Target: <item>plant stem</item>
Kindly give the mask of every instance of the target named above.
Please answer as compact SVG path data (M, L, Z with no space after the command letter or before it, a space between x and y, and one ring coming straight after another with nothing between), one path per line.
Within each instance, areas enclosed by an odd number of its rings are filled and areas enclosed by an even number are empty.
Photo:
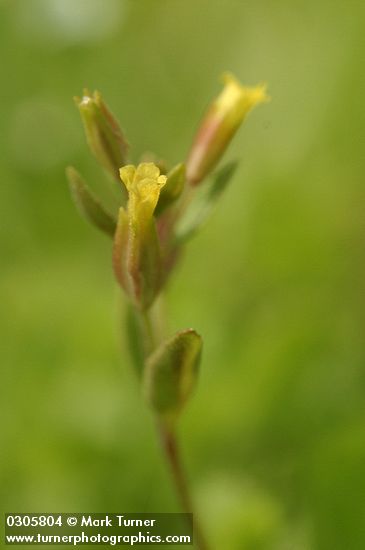
M163 296L160 295L151 307L147 310L138 312L138 316L140 321L140 326L142 333L144 348L144 353L145 359L154 351L165 337L165 324L164 307Z
M208 546L195 513L193 512L194 508L183 466L181 460L175 431L164 423L159 422L158 429L162 448L172 475L173 482L182 510L186 513L193 514L193 526L195 542L195 546L200 550L208 550ZM141 313L140 317L141 321L144 340L145 358L157 347L161 339L161 319L157 320L157 315L161 317L161 303L158 311L150 309Z
M181 460L175 432L166 427L165 425L159 424L159 430L162 447L170 469L175 487L181 506L185 513L193 514L193 525L195 542L195 546L200 550L208 550L208 546L197 518L193 511L194 509L187 481L182 464Z
M150 353L156 348L158 344L157 339L155 332L152 318L149 311L145 312L142 312L140 316L144 343L144 350L146 359Z

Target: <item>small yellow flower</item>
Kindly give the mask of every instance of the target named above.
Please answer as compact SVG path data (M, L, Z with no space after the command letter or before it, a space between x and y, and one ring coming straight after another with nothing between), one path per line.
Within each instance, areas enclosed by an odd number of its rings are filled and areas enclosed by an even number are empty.
M162 278L162 266L161 249L154 216L154 212L159 199L161 189L165 185L167 177L160 174L160 169L153 163L142 163L137 166L127 165L120 168L120 177L128 192L128 201L127 208L120 207L117 227L115 235L113 259L115 273L122 286L135 305L138 309L145 310L151 305L160 289Z
M141 163L136 167L133 165L126 165L120 169L120 177L127 189L129 197L128 206L128 214L132 222L141 222L149 220L152 216L156 207L160 195L160 191L167 181L167 177L160 174L160 169L153 163Z
M266 85L262 84L254 87L243 87L233 75L226 73L223 77L224 87L221 93L211 105L199 129L190 152L187 163L187 179L194 186L204 179L214 167L221 157L233 136L249 112L258 104L269 101L269 97L266 93Z
M242 86L236 78L231 73L225 73L223 76L223 81L225 86L222 92L218 97L215 103L215 109L221 118L230 118L233 125L239 126L248 112L260 103L267 102L269 98L266 93L266 85L262 84L252 87Z

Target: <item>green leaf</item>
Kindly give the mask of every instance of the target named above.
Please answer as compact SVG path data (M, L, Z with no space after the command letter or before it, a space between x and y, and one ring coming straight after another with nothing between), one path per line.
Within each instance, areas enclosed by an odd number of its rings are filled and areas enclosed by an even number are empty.
M186 179L186 173L185 166L182 162L173 168L167 175L167 182L163 187L161 191L158 203L155 211L155 215L158 216L168 207L179 198L184 188L185 183Z
M192 237L210 216L221 196L231 180L235 172L238 165L237 160L226 165L215 174L211 181L197 189L196 194L181 218L177 223L175 229L175 235L178 243L183 242Z
M148 358L146 364L144 383L144 391L148 402L158 415L168 421L174 421L195 387L202 348L202 337L191 328L177 333L170 339L162 343Z
M81 216L91 223L99 229L113 237L116 229L116 221L104 208L99 200L91 190L78 172L72 167L68 167L66 171L72 197Z

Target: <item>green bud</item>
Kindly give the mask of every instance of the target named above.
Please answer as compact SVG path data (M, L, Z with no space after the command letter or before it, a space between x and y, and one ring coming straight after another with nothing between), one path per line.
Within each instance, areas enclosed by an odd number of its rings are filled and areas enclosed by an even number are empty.
M122 132L118 123L102 99L101 94L96 91L92 95L85 89L84 94L82 98L75 98L76 105L78 106L84 127L87 141L90 149L97 160L106 170L110 172L115 179L119 181L119 168L127 163L128 144Z
M194 389L196 383L202 348L202 337L191 328L177 333L170 339L161 344L149 357L146 363L144 383L144 392L148 402L161 419L169 423L174 422Z
M113 237L116 229L116 221L104 208L99 200L86 184L86 183L77 171L72 167L68 167L66 173L69 183L71 194L77 208L81 216L102 231Z

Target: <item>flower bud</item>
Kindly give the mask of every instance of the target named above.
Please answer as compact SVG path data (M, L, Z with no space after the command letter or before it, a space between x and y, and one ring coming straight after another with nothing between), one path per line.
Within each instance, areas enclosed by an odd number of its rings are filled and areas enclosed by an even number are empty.
M203 342L201 337L194 329L188 329L177 333L171 338L161 343L147 359L144 375L144 392L147 400L154 411L165 424L172 426L178 418L179 414L191 396L196 386Z
M82 98L75 98L75 102L79 109L84 127L87 141L90 149L97 160L104 168L112 174L115 179L119 180L119 168L127 162L128 145L118 123L103 101L100 93L95 91L92 97L86 89Z
M211 105L197 133L187 160L187 179L191 185L197 185L208 175L218 162L235 133L249 112L258 104L269 101L266 91L266 86L262 84L255 87L244 87L230 74L226 74L222 77L225 85L221 93Z
M159 168L152 163L143 163L136 167L130 164L120 169L120 176L128 191L128 200L127 209L121 208L115 237L113 261L115 274L119 282L138 309L145 310L152 304L160 289L162 282L162 264L161 251L155 223L154 213L160 194L161 189L166 182L166 176L160 174Z

